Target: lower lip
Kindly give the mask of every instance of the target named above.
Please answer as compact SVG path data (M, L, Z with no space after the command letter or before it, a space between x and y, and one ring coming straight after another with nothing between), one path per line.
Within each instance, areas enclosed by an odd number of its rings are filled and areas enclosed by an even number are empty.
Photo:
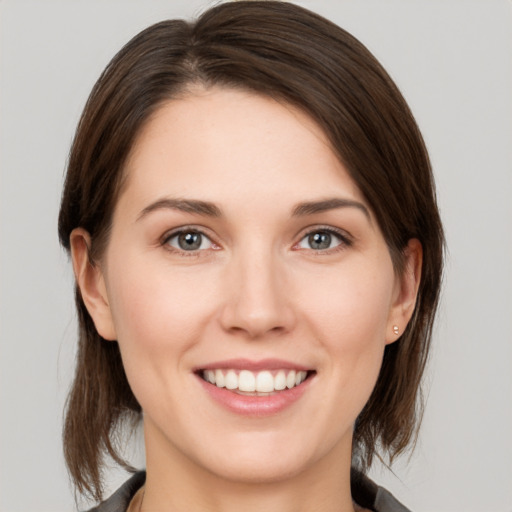
M242 395L224 388L220 388L206 381L197 374L197 377L206 392L218 403L227 409L239 415L252 416L269 416L280 412L289 407L299 399L309 387L312 377L309 377L299 385L293 388L275 392L274 394L260 396L246 395Z

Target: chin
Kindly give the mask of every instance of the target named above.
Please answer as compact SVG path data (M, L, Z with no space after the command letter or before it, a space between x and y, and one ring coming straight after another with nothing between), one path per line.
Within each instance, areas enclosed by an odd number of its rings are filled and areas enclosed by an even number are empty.
M216 464L207 468L209 472L225 481L236 482L243 484L269 484L276 483L291 479L306 471L310 465L307 460L299 460L302 458L296 455L291 457L284 458L279 456L274 456L266 458L254 454L254 456L247 456L237 457L228 463Z
M212 445L202 447L198 446L195 452L201 459L196 461L206 470L213 475L222 480L244 484L268 484L281 482L289 480L311 471L325 459L340 452L340 446L332 445L326 442L312 443L305 442L304 437L295 436L289 432L274 433L264 432L251 432L249 436L239 435L237 439L230 442L216 444L212 451Z

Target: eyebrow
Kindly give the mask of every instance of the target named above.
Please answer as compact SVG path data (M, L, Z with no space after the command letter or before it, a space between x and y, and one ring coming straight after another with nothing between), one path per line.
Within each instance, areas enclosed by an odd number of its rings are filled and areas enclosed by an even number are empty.
M341 208L356 208L363 212L368 219L371 220L369 209L361 202L343 198L330 198L325 200L300 203L294 207L292 214L294 216L302 216L311 215L324 212L330 210Z
M137 219L137 222L150 213L158 210L169 209L182 211L187 213L191 213L211 217L221 217L223 212L214 204L210 202L198 200L170 198L163 198L152 203L142 210Z
M167 209L177 210L209 217L222 217L222 212L218 206L211 202L199 200L171 198L163 198L152 203L143 209L137 218L138 221L150 213L158 210ZM299 203L292 209L292 216L297 217L312 215L339 208L356 208L363 212L368 219L371 220L370 212L366 206L358 201L342 198L331 198L323 200Z

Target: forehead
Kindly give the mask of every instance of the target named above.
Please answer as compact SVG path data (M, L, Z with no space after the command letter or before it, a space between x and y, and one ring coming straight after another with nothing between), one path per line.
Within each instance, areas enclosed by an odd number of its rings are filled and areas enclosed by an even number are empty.
M124 189L136 189L139 193L151 195L156 193L198 197L206 200L228 198L248 190L269 197L273 196L281 201L308 193L327 194L332 187L343 188L345 194L361 200L359 190L334 152L325 134L315 121L302 111L288 104L249 91L221 88L201 89L197 88L160 106L147 122L137 137L124 169L126 180Z

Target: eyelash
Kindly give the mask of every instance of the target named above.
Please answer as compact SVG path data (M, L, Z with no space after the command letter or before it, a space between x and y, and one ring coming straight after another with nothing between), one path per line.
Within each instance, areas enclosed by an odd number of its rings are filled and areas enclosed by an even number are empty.
M310 248L305 250L317 256L327 255L339 252L353 245L353 239L346 231L334 228L330 226L318 226L318 225L308 229L301 236L299 241L292 247L302 250L297 246L309 236L319 233L326 234L333 236L339 240L339 243L335 246L330 248L317 250Z
M193 250L189 250L189 251L170 246L169 242L174 238L178 237L184 234L196 234L201 236L205 238L214 246L214 250L218 250L219 246L202 230L195 227L189 226L191 227L186 226L167 233L162 237L160 244L167 250L173 253L177 253L181 256L190 257L197 257L201 255L206 249Z
M338 239L340 243L331 248L316 250L311 248L305 249L316 255L322 255L331 254L345 249L353 244L352 238L349 234L342 230L336 229L330 226L314 226L302 234L298 242L293 245L293 249L298 250L302 250L298 246L303 240L312 235L319 233L327 234ZM186 226L167 233L162 238L160 244L165 247L168 251L179 254L186 257L198 257L207 249L186 250L180 249L169 245L170 240L184 234L196 234L206 238L212 245L212 250L217 250L221 247L213 241L210 236L206 234L203 230L190 226Z

